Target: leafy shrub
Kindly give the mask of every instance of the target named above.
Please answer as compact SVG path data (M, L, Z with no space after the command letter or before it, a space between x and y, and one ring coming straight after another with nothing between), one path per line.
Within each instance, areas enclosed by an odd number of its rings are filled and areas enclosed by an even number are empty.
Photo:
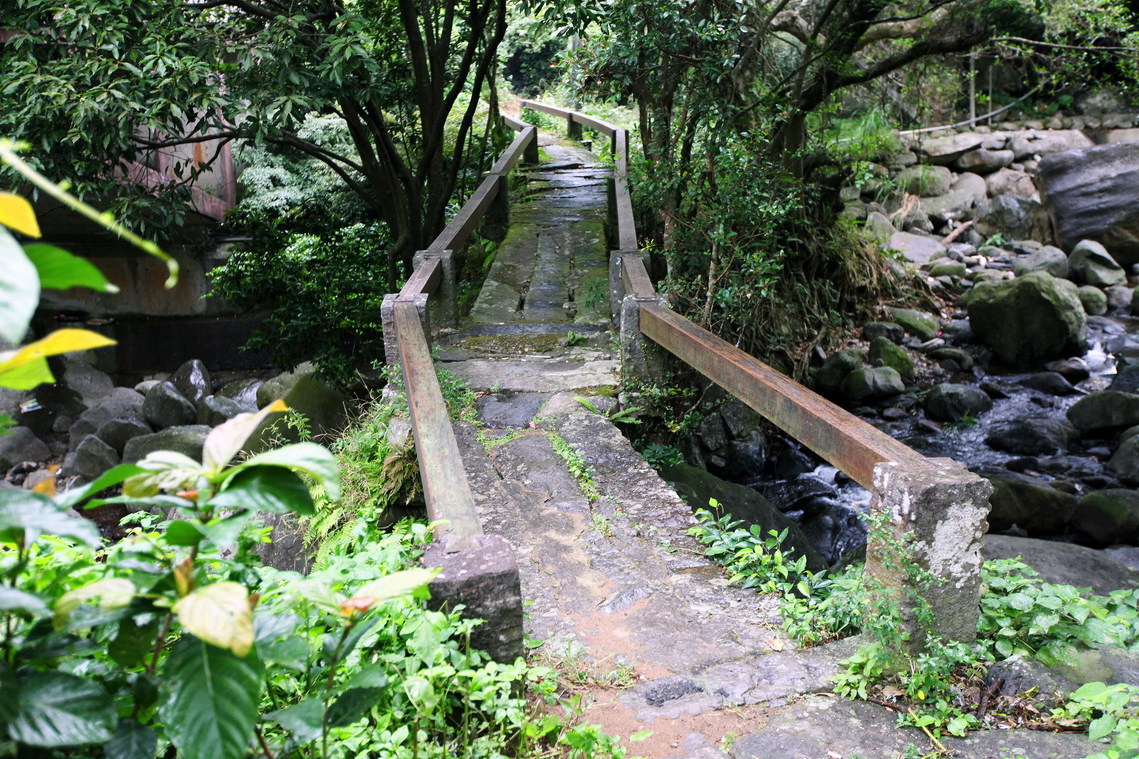
M215 293L243 309L265 310L264 325L253 334L246 348L270 350L274 367L287 370L310 359L323 377L343 385L353 382L359 366L368 366L384 357L380 309L385 288L380 275L387 265L386 235L381 225L357 223L325 234L272 233L277 222L262 216L264 236L235 249L224 264L210 272Z

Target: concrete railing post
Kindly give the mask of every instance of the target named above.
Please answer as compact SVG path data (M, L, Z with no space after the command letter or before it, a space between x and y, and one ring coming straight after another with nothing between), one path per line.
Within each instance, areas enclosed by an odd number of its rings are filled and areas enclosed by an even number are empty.
M881 584L886 602L897 604L911 653L923 649L927 633L953 641L970 642L976 639L981 581L981 541L987 529L991 484L950 459L930 459L927 467L908 467L891 461L874 466L873 481L875 494L871 509L872 528L867 548L866 574Z
M430 585L431 597L429 607L449 612L460 605L465 606L464 616L486 620L471 633L471 646L486 651L498 662L512 663L523 654L523 614L519 571L513 550L504 537L497 535L478 535L458 539L448 538L429 544L423 559L424 566L442 569Z
M441 251L417 251L413 257L413 269L419 267L426 258L438 258L442 268L442 278L436 291L429 297L428 306L430 317L430 323L438 327L454 327L457 323L457 307L456 276L453 250L443 250Z
M523 163L528 164L536 164L540 161L538 138L536 130L534 135L525 148L523 155Z
M667 295L659 294L647 297L640 297L629 294L622 297L619 310L616 315L619 320L622 381L636 380L646 383L660 383L664 381L667 368L668 355L666 351L642 333L640 327L640 307L645 304L658 304L668 308Z
M501 242L507 235L510 223L510 212L509 191L510 187L509 176L505 174L498 174L497 179L497 189L483 218L481 229L482 236L496 242Z
M574 121L572 113L566 116L567 130L567 134L569 138L579 140L583 137L583 129L581 124Z
M388 366L397 367L401 365L401 356L396 334L395 319L395 305L399 298L399 294L386 294L383 299L381 306L381 322L383 330L386 362ZM425 293L414 296L414 302L422 324L425 336L430 344L431 333L428 312L428 297Z

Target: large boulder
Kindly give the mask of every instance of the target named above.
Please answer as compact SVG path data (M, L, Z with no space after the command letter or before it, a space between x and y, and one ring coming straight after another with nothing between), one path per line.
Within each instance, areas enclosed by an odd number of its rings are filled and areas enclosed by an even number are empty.
M1017 161L1021 161L1039 156L1044 156L1055 153L1090 147L1094 145L1093 141L1081 132L1076 130L1053 130L1037 132L1032 129L1013 136L1009 141L1009 147L1013 152Z
M1139 535L1139 492L1127 489L1108 489L1088 493L1080 500L1077 508L1071 518L1071 525L1098 547L1119 543L1135 544Z
M970 132L935 138L927 138L916 143L913 147L914 152L924 156L929 163L947 165L954 162L966 153L981 148L985 141L985 136Z
M968 418L975 418L992 408L992 400L982 389L969 385L942 383L931 388L926 395L925 402L926 413L932 419L943 422L961 422Z
M994 489L990 499L991 509L988 519L990 530L996 532L1007 530L1015 526L1033 536L1049 536L1061 533L1065 530L1079 502L1076 496L1055 489L1043 484L1010 477L989 477Z
M1124 438L1114 453L1105 467L1120 481L1131 486L1139 486L1139 434Z
M1031 175L1026 172L1006 168L1002 168L986 177L986 189L989 196L1006 195L1035 199L1037 195L1036 186Z
M892 234L889 239L888 245L890 249L899 251L907 261L919 265L924 264L945 254L946 249L938 238L906 232L899 231Z
M1101 551L1077 545L1029 538L995 535L986 535L981 554L985 560L1019 558L1039 573L1044 582L1092 588L1096 594L1106 594L1112 591L1139 587L1139 574L1119 561L1106 555Z
M1079 400L1068 409L1067 417L1083 433L1100 433L1139 424L1139 395L1112 390L1092 392Z
M857 348L851 348L835 352L827 357L817 371L814 378L816 387L825 394L834 394L838 392L846 376L860 367L867 358L867 350Z
M157 429L191 424L197 420L197 410L194 404L182 395L172 382L160 382L147 391L142 409L144 420Z
M1120 143L1092 147L1049 155L1039 162L1037 177L1045 207L1052 218L1061 247L1070 250L1083 239L1094 239L1104 244L1118 262L1126 266L1139 262L1139 205L1136 201L1135 189L1139 184L1139 143Z
M935 166L922 164L906 168L896 174L895 180L899 187L906 193L923 197L932 197L944 195L948 193L955 177L951 170L943 166Z
M1124 270L1110 254L1102 244L1093 240L1082 240L1073 248L1068 260L1073 279L1077 282L1101 288L1105 288L1123 283L1126 277Z
M1003 422L994 426L984 441L993 448L1018 455L1027 456L1056 453L1064 450L1079 438L1079 434L1075 427L1066 420L1050 417L1023 417Z
M84 437L94 433L105 424L113 419L122 418L137 419L141 422L144 396L129 388L117 387L109 395L81 413L69 429L69 444L72 449L76 448Z
M318 377L315 368L306 362L293 370L266 381L257 390L257 405L262 408L278 398L283 399L290 408L305 416L314 434L318 434L336 431L343 426L347 418L346 405L349 399L344 393Z
M967 172L958 176L945 194L921 199L920 208L928 217L943 221L957 220L971 216L973 208L985 200L987 195L986 181L976 173Z
M21 426L17 426L8 429L5 435L0 435L0 481L9 469L19 463L26 461L42 462L48 460L51 456L51 452L47 445L39 439L31 429Z
M758 525L765 536L769 530L788 530L788 537L784 545L797 555L807 556L807 568L816 571L826 568L827 563L809 543L796 523L784 515L761 494L750 488L728 482L698 468L682 464L664 466L659 473L693 509L709 507L709 499L715 499L719 505L715 510L718 517L727 512L749 525Z
M1043 272L1035 272L1010 281L980 283L972 289L968 303L969 322L975 335L992 348L997 358L1010 366L1028 368L1052 359L1080 354L1086 349L1087 319L1079 298L1076 285Z
M905 384L898 371L889 366L870 368L860 368L849 373L843 381L841 387L842 397L855 402L876 400L893 397L905 391Z
M940 330L940 323L937 316L925 312L900 308L890 308L891 318L903 327L906 331L923 340L928 340L937 336Z
M909 353L903 348L884 336L878 336L871 341L869 352L869 359L872 365L880 365L892 368L904 379L912 379L914 375L914 362Z
M188 425L184 426L171 427L152 434L134 437L127 441L121 460L126 463L133 463L140 460L150 453L161 450L168 450L181 453L195 460L201 460L205 440L212 428L205 425Z
M999 195L979 204L975 209L976 229L984 238L1000 234L1009 239L1036 239L1045 237L1049 230L1046 215L1040 203L1032 199L1009 195Z
M1036 271L1044 271L1058 278L1066 278L1069 273L1069 258L1061 249L1050 245L1045 245L1025 256L1017 259L1013 264L1013 271L1018 277Z
M1010 150L992 150L982 148L962 154L954 164L955 168L961 171L974 172L978 174L987 174L1008 166L1015 161L1015 153Z
M210 374L204 363L197 359L192 359L182 364L171 376L170 380L182 395L193 403L198 404L207 396L212 394L212 382Z

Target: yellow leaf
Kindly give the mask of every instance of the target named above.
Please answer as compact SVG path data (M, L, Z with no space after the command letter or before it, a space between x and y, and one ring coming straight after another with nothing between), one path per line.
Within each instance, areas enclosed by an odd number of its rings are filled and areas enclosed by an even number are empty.
M253 646L253 615L247 589L243 585L233 582L217 582L197 588L179 600L172 609L182 625L193 635L203 641L222 648L230 649L238 656L245 657Z
M39 238L41 233L32 205L23 197L12 193L0 192L0 223L30 237Z
M215 428L208 434L203 447L203 467L210 472L218 474L240 452L241 448L269 414L286 411L288 407L283 400L278 399L259 411L252 413L241 413Z
M7 353L0 354L0 373L12 371L26 364L53 355L114 345L115 341L98 333L87 330L69 328L55 331L44 338Z
M100 607L110 609L123 607L130 603L136 591L135 585L125 578L104 578L88 585L71 590L59 597L54 606L54 624L57 629L63 627L72 613L81 605L96 601Z

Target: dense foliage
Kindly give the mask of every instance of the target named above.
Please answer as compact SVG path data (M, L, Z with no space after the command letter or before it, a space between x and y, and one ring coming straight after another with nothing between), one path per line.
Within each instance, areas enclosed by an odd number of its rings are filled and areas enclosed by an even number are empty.
M482 160L481 144L493 127L489 119L481 130L474 121L480 93L491 92L496 49L506 30L506 0L435 4L306 0L290 3L221 0L187 3L176 0L82 0L61 5L53 0L20 0L0 8L0 29L9 30L0 78L5 107L0 108L0 132L32 141L41 162L52 165L51 175L71 177L80 192L104 190L133 162L146 162L149 153L212 140L245 138L284 147L322 161L389 229L387 284L393 290L399 267L443 227L448 203L468 162ZM184 203L163 204L158 197L190 180L212 156L180 157L169 185L130 189L116 210L163 212L152 220L163 231L184 212ZM338 115L346 123L352 151L302 133L302 121L311 113ZM453 110L459 116L454 131L445 129Z

